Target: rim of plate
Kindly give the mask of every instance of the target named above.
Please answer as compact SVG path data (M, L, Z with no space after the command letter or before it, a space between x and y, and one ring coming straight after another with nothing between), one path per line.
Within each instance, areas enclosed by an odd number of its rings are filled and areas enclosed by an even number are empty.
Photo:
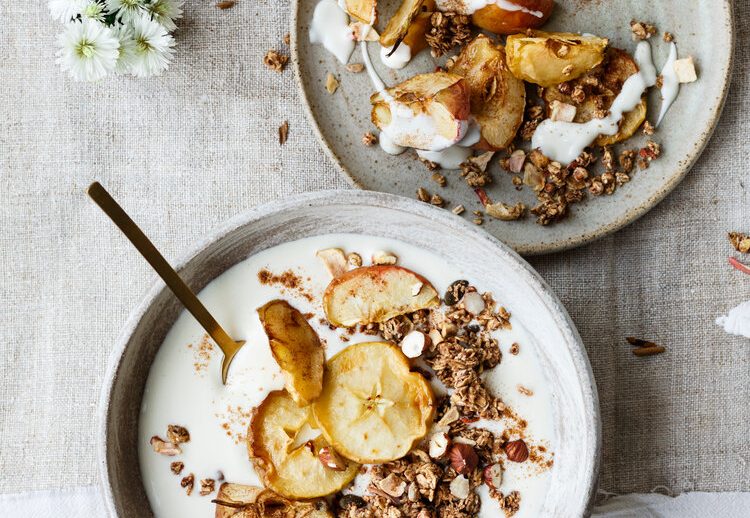
M588 490L585 507L580 510L582 515L593 506L601 459L601 421L597 390L592 369L583 342L567 310L548 284L519 254L499 240L466 221L450 217L450 213L429 205L394 194L360 190L328 190L298 195L285 200L264 204L235 216L210 231L175 262L175 270L181 271L208 247L214 245L235 230L283 212L305 207L340 205L367 205L376 209L396 210L420 216L463 233L470 239L484 242L496 250L499 258L509 264L526 286L536 294L552 316L565 341L574 368L578 376L584 408L581 409L594 447L582 463L591 466L586 478ZM131 337L159 294L168 289L160 280L156 280L133 310L125 322L109 358L101 389L98 408L98 423L96 435L97 451L97 462L106 510L110 516L117 516L107 459L108 443L108 421L112 410L111 397L121 367L121 363Z
M721 94L710 108L711 124L700 133L697 139L697 143L688 156L677 162L677 167L666 183L643 203L626 211L624 215L612 222L602 226L591 232L584 232L565 241L545 243L538 245L518 246L514 248L516 252L525 256L542 255L576 248L603 238L621 229L639 219L656 206L679 185L703 153L719 123L731 84L735 60L736 34L733 0L723 0L723 6L728 15L729 49L724 66L723 88ZM297 86L307 118L319 143L338 170L350 185L359 189L365 189L335 153L324 136L320 125L314 113L301 75L299 53L299 41L297 30L301 3L307 0L293 0L290 38L291 60Z

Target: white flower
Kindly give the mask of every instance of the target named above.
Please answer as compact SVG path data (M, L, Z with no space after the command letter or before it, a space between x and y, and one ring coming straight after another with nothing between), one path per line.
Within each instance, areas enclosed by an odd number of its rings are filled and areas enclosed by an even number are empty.
M116 65L115 73L120 74L126 74L131 72L132 66L135 60L135 42L133 38L133 33L131 27L119 24L115 24L112 28L119 41L119 54Z
M105 0L107 12L112 13L116 12L116 18L124 23L131 23L145 13L146 0Z
M88 0L81 12L81 16L88 18L101 22L103 22L106 14L104 5L100 3L95 0Z
M152 19L162 25L170 32L176 29L174 21L182 16L182 10L183 0L153 0L146 6L146 10L151 14Z
M115 68L118 56L119 40L111 29L97 21L85 18L80 22L70 23L58 38L57 61L63 70L68 71L73 78L80 81L95 81L102 78Z
M175 44L174 39L163 26L144 15L132 22L132 35L134 42L134 59L131 69L133 75L141 77L161 74L168 66L174 53L173 48Z
M52 17L57 20L67 23L80 14L86 6L89 0L50 0L48 4Z

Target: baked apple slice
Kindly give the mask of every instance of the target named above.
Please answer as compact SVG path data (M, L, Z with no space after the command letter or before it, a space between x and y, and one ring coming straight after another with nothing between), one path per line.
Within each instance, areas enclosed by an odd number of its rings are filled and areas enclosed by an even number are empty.
M325 353L317 334L303 315L284 300L274 300L257 309L262 324L269 339L269 344L273 355L285 376L285 385L292 398L300 405L307 405L321 393L325 357Z
M506 63L505 49L500 45L496 45L486 35L479 35L464 47L449 71L464 77L469 85L471 112L480 127L482 139L476 147L480 149L495 150L506 148L514 139L523 119L526 102L526 91L524 83L510 72Z
M335 493L351 482L358 472L359 466L353 462L348 462L339 469L333 469L325 465L317 456L322 448L331 447L322 436L306 441L300 439L300 435L313 424L311 406L299 407L285 390L271 392L254 412L248 432L248 449L251 461L265 486L278 494L290 499L314 499Z
M403 457L419 441L425 436L433 420L434 408L433 395L429 384L421 374L411 371L408 360L398 347L386 342L373 342L349 346L328 361L321 397L312 404L315 419L326 439L342 455L351 460L361 463L383 463Z
M391 47L401 42L409 45L412 55L415 55L427 46L425 35L428 29L430 16L435 9L435 0L403 0L398 9L390 19L380 37L380 42L383 47Z
M331 281L324 293L323 300L324 311L330 323L339 327L350 327L360 324L366 324L385 321L396 316L439 305L439 295L433 286L423 277L410 270L394 265L361 267L350 271Z
M394 143L400 146L426 150L439 150L444 149L457 142L465 135L470 109L469 89L464 78L458 75L445 72L436 72L417 75L385 91L385 96L381 91L372 95L370 101L373 106L371 115L372 121L383 132L393 124L394 126L388 133ZM423 116L422 123L415 124L415 119Z
M343 6L348 14L365 24L370 25L374 25L377 20L377 0L343 0Z
M506 43L507 63L512 73L520 79L546 87L573 80L591 70L603 61L608 43L607 39L570 33L555 33L539 31L527 31L527 33L508 36Z
M563 93L555 86L544 89L543 97L546 102L549 116L553 101L557 101L567 104L576 106L576 114L573 122L584 123L594 118L599 108L595 99L600 98L600 108L607 110L620 92L625 81L631 76L637 73L639 69L635 61L626 51L615 48L608 48L606 54L606 61L580 78L579 81L589 84L590 93L582 103L576 105L570 96ZM623 115L618 133L614 135L600 135L595 144L602 146L610 145L626 140L636 132L646 118L647 114L647 104L645 96L633 110Z
M502 8L495 3L491 3L485 7L476 11L472 16L472 23L482 29L498 34L512 34L540 27L547 21L552 13L555 4L554 0L509 0L507 8ZM518 8L510 10L511 5Z
M215 501L216 505L215 518L304 518L333 518L325 501L311 502L300 502L289 500L265 488L229 483L223 483L220 487Z

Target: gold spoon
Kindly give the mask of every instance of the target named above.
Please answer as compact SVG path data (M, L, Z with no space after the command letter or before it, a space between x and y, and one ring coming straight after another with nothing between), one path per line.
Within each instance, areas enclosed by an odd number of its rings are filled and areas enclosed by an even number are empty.
M218 345L221 349L224 355L222 363L222 383L226 384L228 369L235 355L245 343L244 340L234 341L216 321L197 297L178 275L143 232L104 188L100 183L94 182L87 188L87 193L92 199L109 217L125 235L161 278L172 292Z

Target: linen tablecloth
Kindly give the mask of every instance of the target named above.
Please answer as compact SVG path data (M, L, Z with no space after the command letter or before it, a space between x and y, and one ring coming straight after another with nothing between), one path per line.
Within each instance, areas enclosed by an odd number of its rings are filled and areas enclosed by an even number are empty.
M83 193L92 179L102 180L171 260L177 257L210 228L252 206L310 190L348 187L319 147L305 119L291 70L278 74L263 67L263 56L270 47L287 52L282 38L289 30L291 6L288 0L240 0L234 8L220 11L212 2L189 2L177 33L176 61L161 78L114 77L95 84L72 83L55 65L53 40L62 27L49 17L45 3L0 3L0 76L3 90L0 111L0 264L2 271L0 325L0 494L97 484L94 439L97 398L108 355L127 315L156 277ZM585 342L598 385L603 421L603 458L600 488L613 493L646 492L661 486L674 494L689 491L750 491L750 344L747 339L727 336L713 320L750 296L750 278L728 268L727 230L750 231L750 208L747 136L750 132L750 2L742 0L735 4L738 36L734 79L722 120L702 159L674 193L642 219L614 235L577 250L530 260L566 304ZM644 360L632 356L625 335L649 338L669 348L665 354ZM277 127L289 120L289 140L283 147L278 144Z

